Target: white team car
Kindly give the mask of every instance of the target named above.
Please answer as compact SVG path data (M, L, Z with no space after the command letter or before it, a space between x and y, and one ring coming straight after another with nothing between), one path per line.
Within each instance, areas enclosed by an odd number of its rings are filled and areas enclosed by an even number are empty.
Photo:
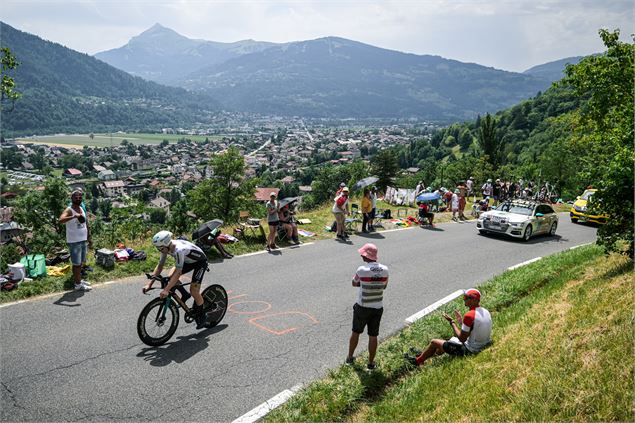
M481 234L494 233L503 234L522 239L527 242L532 236L537 234L546 233L551 236L555 235L558 223L558 215L550 205L533 201L517 200L513 200L502 203L497 209L481 213L476 224L477 228Z

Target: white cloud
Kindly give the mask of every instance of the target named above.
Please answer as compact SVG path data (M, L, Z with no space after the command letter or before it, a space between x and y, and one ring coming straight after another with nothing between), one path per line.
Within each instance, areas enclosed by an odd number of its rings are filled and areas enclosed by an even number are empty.
M504 69L522 71L534 65L565 57L592 53L603 50L597 32L600 27L621 28L625 41L631 29L633 20L633 2L629 0L551 0L413 0L367 1L345 0L268 1L264 0L206 1L115 0L111 1L5 0L0 11L0 19L20 29L90 54L124 45L131 38L158 22L188 37L227 42L250 38L264 41L283 42L311 39L331 35L345 37L381 47L419 54L434 54L453 59L478 63Z

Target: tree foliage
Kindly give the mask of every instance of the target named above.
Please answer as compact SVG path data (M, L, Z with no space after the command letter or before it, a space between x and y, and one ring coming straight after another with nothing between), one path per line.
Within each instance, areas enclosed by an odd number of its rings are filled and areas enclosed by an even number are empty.
M64 180L56 177L45 179L43 191L32 190L17 199L14 208L14 220L28 231L33 234L26 242L28 249L34 252L46 252L55 247L61 247L65 245L65 226L58 223L59 217L68 205L69 201L69 190Z
M249 180L245 178L245 165L244 158L236 147L231 146L227 151L212 158L209 163L213 176L209 179L203 181L187 193L187 201L192 211L200 218L207 221L218 217L226 222L237 222L240 210L252 210L256 206L254 200L255 180Z
M392 184L394 178L397 174L399 167L397 157L394 151L390 149L380 150L377 154L375 154L371 160L371 165L372 173L379 178L377 185L380 190L385 190L386 186Z
M599 33L608 51L601 55L589 56L576 65L569 65L566 70L567 78L562 82L573 87L577 95L588 100L580 110L578 124L575 128L576 143L589 153L582 160L583 166L581 175L598 189L591 207L591 211L608 213L610 217L607 224L602 226L598 232L598 242L610 250L620 249L620 246L626 244L629 255L633 258L633 239L634 227L633 222L634 166L635 156L633 147L634 133L634 86L633 77L635 70L634 63L635 45L619 42L619 30L612 32L602 29Z
M19 63L11 51L8 47L2 47L0 50L2 55L1 62L1 71L0 94L0 110L3 110L4 101L11 102L12 108L16 100L20 98L22 94L17 91L15 81L8 73L19 66Z

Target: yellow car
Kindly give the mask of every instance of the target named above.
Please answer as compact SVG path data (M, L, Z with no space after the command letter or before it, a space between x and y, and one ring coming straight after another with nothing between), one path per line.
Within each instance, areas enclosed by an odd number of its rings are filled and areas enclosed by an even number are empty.
M605 224L609 216L605 214L593 215L587 213L587 209L588 203L597 190L595 189L586 189L582 195L577 198L570 210L570 218L573 223L579 222L577 221L601 224Z

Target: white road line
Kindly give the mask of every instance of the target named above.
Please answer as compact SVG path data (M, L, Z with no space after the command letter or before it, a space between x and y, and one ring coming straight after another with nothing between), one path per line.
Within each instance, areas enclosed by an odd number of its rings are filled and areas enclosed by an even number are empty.
M463 295L464 291L462 290L458 290L439 300L418 312L409 317L405 320L407 324L411 324L427 315L435 310L441 306L449 302L462 295Z
M573 250L581 247L593 244L592 242L588 243L587 243L574 246L569 248L569 250Z
M283 404L296 394L301 389L302 385L298 384L291 388L283 391L235 420L231 423L253 423L263 418L271 411Z
M315 244L315 242L306 242L308 243L303 243L299 245L294 245L286 247L279 248L278 250L273 250L276 251L280 251L284 250L295 249ZM261 250L263 251L258 251L235 256L235 258L240 258L247 257L269 253L269 251L265 250Z
M537 257L515 265L507 268L509 269L506 270L513 270L529 264L537 261L542 259L542 257Z

